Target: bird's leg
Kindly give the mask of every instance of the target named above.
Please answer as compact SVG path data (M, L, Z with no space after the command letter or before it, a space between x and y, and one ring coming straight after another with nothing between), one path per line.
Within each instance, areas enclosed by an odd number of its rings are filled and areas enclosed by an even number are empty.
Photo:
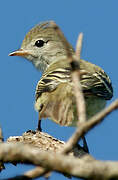
M36 130L35 131L33 130L28 130L27 133L30 133L28 132L35 134L37 131L42 132L41 123L40 113L39 112L38 125L38 126Z
M85 137L82 137L83 142L83 146L81 146L81 145L77 143L74 147L72 151L73 151L74 155L75 156L80 158L84 156L85 155L89 154L89 151L87 143Z
M86 139L84 138L86 137L82 137L83 143L83 148L85 152L89 153L89 150Z
M40 105L39 113L38 122L38 126L37 131L38 131L42 132L41 123L41 118L42 120L41 115L41 113L43 108L43 104Z
M38 122L38 126L37 131L38 131L42 132L41 123L40 111L39 110Z
M41 132L42 132L41 123L41 119L39 119L38 122L38 126L37 130Z

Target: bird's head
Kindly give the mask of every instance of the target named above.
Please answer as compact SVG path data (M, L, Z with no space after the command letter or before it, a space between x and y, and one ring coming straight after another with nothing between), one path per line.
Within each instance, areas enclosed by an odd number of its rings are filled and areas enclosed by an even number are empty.
M20 56L25 58L32 62L38 70L41 70L42 72L46 70L50 63L54 62L58 58L60 59L61 56L66 56L66 50L64 44L62 40L59 36L55 30L50 24L51 21L47 22L45 22L38 25L37 25L28 32L25 37L22 43L21 48L9 54L11 56ZM74 51L71 45L69 44L70 50L73 54Z

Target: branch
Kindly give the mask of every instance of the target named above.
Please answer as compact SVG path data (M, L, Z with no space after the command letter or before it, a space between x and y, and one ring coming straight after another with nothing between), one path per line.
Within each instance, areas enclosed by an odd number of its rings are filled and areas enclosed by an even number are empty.
M78 135L77 135L79 131L80 126L79 128L80 123L82 123L86 122L86 112L84 96L83 94L81 85L80 80L80 66L79 61L80 63L80 57L82 46L83 35L81 32L78 38L78 39L76 47L76 51L75 56L72 55L69 49L69 45L67 41L59 27L53 22L51 22L51 24L52 26L60 37L60 38L65 46L67 53L67 58L70 63L71 67L72 67L72 71L71 75L72 75L73 88L75 96L77 108L78 124L77 122L78 127L75 133L72 137L71 140L68 141L64 149L60 151L62 152L60 153L68 153L68 146L71 149L76 145L79 139ZM84 140L86 139L82 136L80 137L84 138ZM88 150L88 147L87 148Z
M16 143L18 142L31 145L34 147L36 147L40 150L48 151L52 151L56 153L56 152L60 152L60 150L64 148L65 144L65 142L63 141L61 141L53 137L46 133L38 131L27 131L29 132L25 132L22 136L17 136L11 137L7 139L7 142L12 143ZM22 177L27 176L29 178L33 178L40 177L44 175L46 176L44 177L48 177L49 173L48 173L49 171L48 170L41 167L37 167L32 170L26 171L28 172L24 173L24 176ZM86 146L84 147L82 147L79 145L75 147L69 155L73 156L77 156L79 158L83 157L84 155L88 155L88 154L86 150ZM14 177L17 178L19 177Z
M19 143L14 144L10 143L1 143L0 146L0 160L2 160L5 162L21 162L21 158L25 163L30 164L40 165L50 171L51 170L58 171L56 172L66 173L69 175L74 175L72 176L88 179L98 179L102 180L105 179L118 178L118 162L106 161L108 162L99 161L92 159L85 158L83 157L82 159L78 159L72 156L68 156L58 153L43 151L39 151L38 148L37 148Z
M29 131L25 132L22 136L19 136L9 137L7 140L8 143L15 143L19 142L24 144L33 145L31 146L36 147L40 150L48 151L52 151L56 153L56 152L60 152L60 150L64 148L65 144L65 142L63 141L61 141L57 139L46 133L38 131ZM78 145L73 149L72 150L69 155L74 156L76 155L76 157L80 158L84 155L88 154L84 148L79 145Z
M75 133L72 137L72 138L68 140L64 148L60 152L64 154L66 154L72 150L75 145L76 145L79 140L79 137L78 132L80 135L79 130L80 126L79 128L80 123L82 123L86 122L86 110L84 96L83 94L81 85L80 80L80 58L82 46L83 35L81 32L80 35L78 37L76 48L75 56L72 55L69 49L69 45L64 35L60 29L56 24L57 23L51 22L52 27L53 27L62 41L65 46L67 53L67 58L70 63L71 67L72 67L72 71L71 73L73 85L74 94L75 94L77 114L78 118L77 129ZM88 151L89 152L87 144L84 136L80 136L83 138L84 145L86 145L86 148Z
M65 46L65 48L67 52L67 60L69 61L72 68L72 74L71 72L73 84L73 88L76 100L77 108L78 123L79 122L85 122L86 120L86 115L85 104L84 97L82 91L82 89L80 81L80 68L79 64L81 51L82 47L83 34L81 32L80 35L79 34L78 39L76 47L76 52L74 57L70 51L69 45L68 42L64 36L64 35L58 26L53 21L49 23L51 24L51 25L55 30Z
M73 73L72 71L72 78L74 85L75 94L77 107L78 113L78 126L79 124L79 123L84 122L86 122L86 110L84 96L82 91L82 87L80 81L80 66L78 66L77 65L76 70L75 69ZM80 58L82 46L83 35L81 32L80 35L78 37L76 48L76 53L75 51L76 59L74 60L73 58L73 63L75 60L75 63L77 59L77 62L80 62Z

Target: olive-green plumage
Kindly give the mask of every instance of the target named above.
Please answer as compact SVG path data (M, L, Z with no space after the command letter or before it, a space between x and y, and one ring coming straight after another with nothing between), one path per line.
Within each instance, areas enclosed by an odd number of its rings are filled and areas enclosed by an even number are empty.
M71 70L68 59L64 58L66 59L62 59L56 61L51 64L50 65L43 75L40 81L38 82L36 90L36 100L35 107L38 112L39 110L39 119L43 118L47 118L47 117L59 124L65 126L76 126L77 119L76 104L71 77ZM111 83L109 78L103 70L99 67L86 61L82 60L80 60L80 71L86 73L81 76L81 83L85 99L86 107L87 119L88 119L95 114L104 108L107 100L111 98L113 93Z
M69 63L67 59L67 51L64 44L63 39L60 38L58 34L55 30L51 25L49 20L49 22L45 22L38 25L31 29L27 34L24 39L20 49L10 54L12 56L16 55L21 56L27 59L32 62L35 67L39 70L41 70L43 74L41 79L38 83L36 90L36 100L35 107L38 112L39 110L39 118L45 118L47 117L59 124L69 126L75 126L77 118L76 112L76 108L75 97L73 93L73 86L71 80L71 72ZM85 99L86 104L87 118L89 118L96 113L103 109L105 105L107 100L111 99L113 95L113 91L110 79L103 70L99 67L87 61L80 60L80 69L86 73L81 76L81 83ZM71 45L67 42L70 53L74 56L74 50Z

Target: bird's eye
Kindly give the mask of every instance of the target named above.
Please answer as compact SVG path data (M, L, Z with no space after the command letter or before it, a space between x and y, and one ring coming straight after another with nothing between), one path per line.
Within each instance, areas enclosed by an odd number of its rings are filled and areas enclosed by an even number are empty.
M42 40L38 40L35 42L35 46L40 47L42 47L43 46L45 42Z

